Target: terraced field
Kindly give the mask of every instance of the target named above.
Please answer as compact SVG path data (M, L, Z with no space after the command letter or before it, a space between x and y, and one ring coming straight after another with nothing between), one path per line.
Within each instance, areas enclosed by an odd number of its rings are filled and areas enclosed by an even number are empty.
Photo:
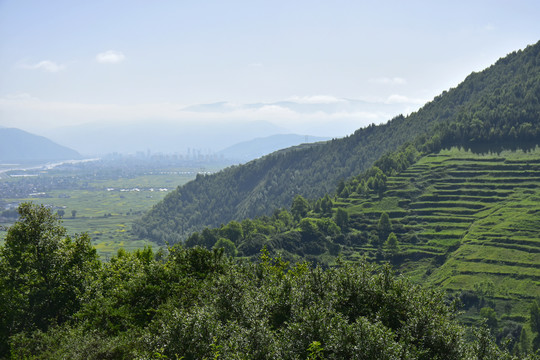
M376 198L364 199L353 196L346 200L353 226L359 230L374 233L382 211L388 212L392 222L392 229L397 235L400 247L398 254L393 259L402 271L413 277L416 281L431 284L450 291L477 291L487 285L494 305L514 316L526 315L529 300L540 297L540 149L529 151L506 151L496 154L479 154L457 149L447 150L425 157L405 171L387 180L387 189L382 200ZM345 257L352 260L362 254L374 254L373 244L365 244L344 252Z

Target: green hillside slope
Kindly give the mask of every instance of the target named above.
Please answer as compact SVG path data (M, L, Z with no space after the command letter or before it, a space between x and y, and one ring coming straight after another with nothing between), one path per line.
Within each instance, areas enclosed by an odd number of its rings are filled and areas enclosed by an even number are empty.
M498 348L486 327L478 329L460 324L456 317L456 309L439 291L422 287L394 274L390 267L365 263L347 264L333 268L311 267L304 263L293 265L262 252L257 263L235 261L223 255L223 250L187 249L178 245L155 254L150 248L133 252L120 251L107 262L100 262L88 236L66 237L66 231L49 208L25 203L18 208L22 218L9 229L5 245L0 248L0 358L9 359L283 359L434 360L497 359L501 360L540 359L526 341Z
M500 320L524 322L527 318L531 300L540 297L540 150L537 146L534 150L503 151L499 153L476 154L470 151L451 149L427 156L396 176L389 177L383 199L364 199L354 194L346 199L339 199L338 204L346 208L354 227L362 228L364 235L378 233L378 222L383 212L390 214L392 231L396 234L398 246L392 250L381 238L378 243L368 242L343 247L345 259L354 260L366 254L374 260L381 257L378 247L382 246L383 257L392 262L403 272L413 277L416 281L433 285L451 292L466 292L468 299L465 304L469 314L477 314L479 308L488 305L495 309Z
M244 165L230 168L212 176L201 176L170 194L142 218L134 227L135 232L140 236L162 243L166 241L173 243L183 239L192 232L207 226L214 226L234 220L270 214L277 208L289 206L296 195L314 199L334 190L339 181L355 175L367 169L385 153L396 150L404 143L414 141L424 143L425 147L434 149L453 141L463 143L480 139L487 141L502 141L512 131L513 138L526 134L535 138L540 114L540 42L521 51L512 53L482 72L472 74L456 88L443 93L417 112L405 117L399 116L385 124L359 130L347 138L333 140L326 143L293 148L267 156Z
M517 308L519 313L523 315L529 310L523 301L540 297L540 152L538 148L530 152L503 153L479 158L465 158L456 156L440 162L445 168L452 167L447 172L447 179L436 182L430 194L411 204L416 207L414 211L431 208L436 216L451 217L452 206L461 208L465 227L449 227L449 231L455 231L455 239L460 241L460 246L453 252L448 254L445 263L428 277L430 283L452 290L467 290L474 291L482 283L490 283L494 285L493 290L500 304L507 303ZM431 242L441 239L441 234L434 233ZM430 197L439 198L435 205L430 205ZM435 211L436 206L446 206L451 208ZM452 161L458 164L450 165ZM472 170L474 175L468 175Z
M498 153L479 154L453 148L423 158L403 172L387 179L387 188L382 199L366 198L353 194L345 199L341 198L335 203L347 208L352 224L359 223L364 232L377 231L378 222L383 211L388 213L392 224L392 230L397 236L400 249L396 252L394 262L404 265L413 260L416 264L412 271L418 279L425 279L449 289L472 290L476 279L486 279L486 275L503 277L508 289L508 294L517 293L528 296L540 296L540 286L534 282L540 279L540 149L529 150L505 151ZM369 250L374 244L367 244L360 246L352 246L350 254ZM419 265L418 260L425 258L433 260ZM526 278L531 278L532 282L522 282ZM520 285L511 283L517 279Z
M272 216L232 223L191 235L186 242L186 246L222 247L230 254L251 258L257 257L260 249L264 247L290 261L306 260L332 266L341 258L344 262L359 263L365 260L372 262L390 262L398 272L405 274L415 282L433 286L461 298L464 312L463 321L476 323L491 308L497 323L492 330L501 339L507 335L517 341L522 328L528 324L530 307L534 300L540 297L540 147L536 146L523 149L476 152L456 147L425 155L398 173L385 177L383 190L373 188L372 181L383 173L371 170L338 186L338 195L328 196L311 203L297 197L290 211L284 210L276 211ZM509 329L520 329L515 335L508 334Z

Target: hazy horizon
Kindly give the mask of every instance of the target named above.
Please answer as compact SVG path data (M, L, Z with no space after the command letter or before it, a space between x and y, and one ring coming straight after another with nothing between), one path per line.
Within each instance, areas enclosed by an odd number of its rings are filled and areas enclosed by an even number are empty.
M66 128L84 124L124 126L145 123L169 124L177 128L195 123L209 128L231 123L267 123L283 132L318 136L341 137L369 124L384 122L401 113L409 114L443 91L456 86L472 71L480 71L507 54L537 42L540 38L539 5L536 1L488 1L436 3L424 1L401 2L391 1L372 3L340 1L334 2L255 2L99 1L93 2L4 0L0 5L0 126L18 128L42 135L49 135Z

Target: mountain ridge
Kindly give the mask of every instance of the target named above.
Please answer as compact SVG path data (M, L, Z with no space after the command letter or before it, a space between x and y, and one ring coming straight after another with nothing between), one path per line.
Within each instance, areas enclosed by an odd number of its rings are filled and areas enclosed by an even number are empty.
M211 176L201 176L168 195L164 200L153 207L133 228L139 236L161 242L168 241L172 243L182 240L191 232L230 221L269 214L276 209L290 206L294 196L301 195L310 199L315 199L333 191L340 180L347 179L370 168L382 155L396 150L404 144L410 142L425 142L424 146L438 147L448 139L459 138L462 143L473 142L476 138L497 139L504 134L508 134L515 125L514 134L522 131L536 138L535 132L528 132L527 126L537 128L539 115L540 81L540 42L525 49L511 53L483 71L472 73L458 86L442 93L417 111L407 116L397 116L385 124L368 126L343 139L336 139L309 147L271 154L239 167L232 167Z
M310 143L331 140L328 138L294 134L276 134L271 136L255 138L251 140L238 143L220 151L219 154L224 156L227 159L237 160L242 162L252 160L269 154L277 151L305 143Z
M89 124L53 129L47 135L51 138L73 147L83 154L94 155L113 153L135 153L140 151L145 152L149 150L153 153L178 153L183 154L192 151L210 152L214 153L222 149L240 142L263 136L268 133L277 133L284 132L281 128L268 122L260 122L232 121L228 123L188 121L178 125L172 122L150 120L145 123L139 122L128 125L116 124Z
M0 127L0 161L17 162L40 161L67 160L81 159L81 155L76 151L65 146L60 145L45 137L37 135L15 128L8 128Z

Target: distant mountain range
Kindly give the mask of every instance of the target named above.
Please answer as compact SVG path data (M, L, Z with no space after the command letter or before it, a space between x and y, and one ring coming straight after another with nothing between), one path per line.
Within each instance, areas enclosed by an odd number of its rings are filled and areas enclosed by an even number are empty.
M96 155L112 153L135 153L139 151L157 153L178 153L183 154L196 150L205 153L215 153L238 143L273 134L283 133L284 129L267 122L252 122L232 121L225 123L208 123L195 121L178 123L155 121L148 121L123 125L119 124L91 124L53 129L45 135L54 140L67 145L86 155Z
M118 136L119 129L112 126L108 128L92 127L75 127L66 132L70 132L73 139L79 139L79 148L86 149L85 154L102 154L114 152L125 153L139 151L155 147L155 140L161 138L151 132L152 125L141 125L128 126L121 128L124 135L118 140L112 139ZM0 161L7 162L47 161L73 159L78 159L82 156L73 149L59 145L45 137L32 134L16 128L5 128L0 126ZM270 136L254 138L236 143L218 152L226 159L242 163L267 155L276 151L305 143L313 143L329 140L329 138L292 134L276 134ZM154 131L162 133L164 142L169 141L169 144L162 145L161 149L166 153L175 152L174 142L175 134L170 128L164 127ZM199 146L220 143L219 139L204 140L201 136ZM267 127L273 128L264 124L261 126L253 125L254 133L258 133ZM195 128L189 128L183 133L185 137L189 132L194 136ZM226 144L236 137L227 137L221 143ZM252 132L248 130L239 135L241 139ZM204 150L193 147L192 150ZM146 141L145 141L142 134L146 134ZM77 145L73 140L69 142ZM168 132L168 137L164 134Z
M331 140L328 138L309 136L305 136L294 134L278 134L262 138L258 138L233 145L219 152L224 158L242 162L252 160L274 152L278 150L283 149L304 143L310 143Z
M322 96L311 97L295 97L285 101L240 104L225 102L192 105L178 108L176 120L161 118L156 113L156 118L148 118L123 123L113 118L99 123L73 125L43 130L42 135L76 150L82 154L93 155L112 153L128 153L145 152L149 150L153 153L173 153L186 154L188 150L206 153L216 153L238 143L275 134L305 134L324 137L344 137L359 128L374 123L381 123L396 114L410 112L413 105L390 99L382 100L363 100ZM307 130L302 122L295 121L299 118L310 119Z
M65 160L80 159L81 155L76 151L70 148L58 144L42 136L35 135L16 128L8 128L0 127L0 162L7 162L14 163L36 161L46 161Z

